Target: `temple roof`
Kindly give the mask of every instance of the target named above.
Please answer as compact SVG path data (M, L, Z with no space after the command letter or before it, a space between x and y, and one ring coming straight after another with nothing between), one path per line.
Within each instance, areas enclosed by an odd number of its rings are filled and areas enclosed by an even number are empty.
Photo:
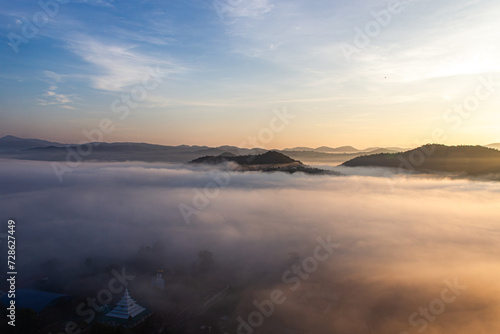
M47 292L46 291L27 289L18 289L15 296L16 308L28 308L33 309L36 313L40 313L44 308L53 305L55 305L59 302L66 301L70 299L70 297L65 295ZM8 298L8 294L4 294L0 299L0 300L4 305L8 306L11 300Z
M126 319L133 318L146 310L145 308L137 304L135 300L132 297L131 298L127 288L123 296L112 311L106 314L107 317L117 318L122 319Z

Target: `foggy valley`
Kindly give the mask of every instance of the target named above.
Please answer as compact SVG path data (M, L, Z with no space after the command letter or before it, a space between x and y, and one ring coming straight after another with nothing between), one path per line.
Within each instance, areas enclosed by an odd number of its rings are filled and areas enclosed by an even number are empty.
M64 183L59 185L49 162L3 160L0 181L1 204L17 220L19 271L27 273L19 283L36 288L43 287L81 300L97 294L113 276L111 269L135 277L127 285L131 295L153 312L164 316L161 321L175 329L179 320L175 315L187 308L189 322L198 326L209 325L220 332L235 333L418 333L490 333L499 330L497 299L499 295L497 248L500 187L499 183L414 175L370 176L368 167L363 175L340 176L250 172L240 173L220 168L158 163L85 163L67 175ZM254 303L269 300L273 289L284 292L270 316L247 318L257 309ZM165 290L154 288L149 279L163 269ZM201 312L206 296L223 290L215 303ZM86 320L88 315L82 307L83 316L74 315L72 319ZM320 251L315 249L323 243L335 245ZM112 301L118 301L122 294L115 294ZM2 209L2 220L10 219ZM455 290L442 294L451 285Z
M0 304L0 334L500 334L500 45L498 41L500 0L184 0L17 0L0 2Z

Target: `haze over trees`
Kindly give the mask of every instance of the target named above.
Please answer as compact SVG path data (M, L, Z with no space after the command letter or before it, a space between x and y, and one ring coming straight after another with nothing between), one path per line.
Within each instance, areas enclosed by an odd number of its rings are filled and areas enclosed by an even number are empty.
M456 146L448 146L436 144L428 144L415 149L399 153L383 153L371 155L364 155L345 162L341 165L349 167L384 167L397 168L401 170L410 171L428 172L465 173L471 175L480 175L500 173L500 151L495 149L481 146L470 146L466 145Z

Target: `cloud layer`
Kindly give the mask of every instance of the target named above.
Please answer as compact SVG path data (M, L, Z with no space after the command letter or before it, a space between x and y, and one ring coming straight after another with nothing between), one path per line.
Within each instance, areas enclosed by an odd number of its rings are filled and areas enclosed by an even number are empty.
M497 301L500 296L498 250L500 185L494 183L459 180L394 177L349 176L341 177L248 173L229 173L229 185L212 191L216 196L186 224L179 210L179 204L193 205L197 188L201 193L214 179L209 169L191 169L177 165L124 163L108 164L84 164L70 174L63 184L59 184L48 163L4 160L1 164L0 184L1 220L13 219L17 221L18 252L26 277L36 272L37 265L55 257L63 263L82 263L86 257L104 258L117 262L134 253L140 246L162 241L170 258L190 264L199 249L208 249L213 253L217 263L226 270L229 284L242 286L232 317L246 319L255 308L251 301L268 299L273 288L287 291L286 300L259 328L259 334L285 329L302 333L416 333L425 326L426 333L491 333L500 330ZM318 239L329 237L341 246L293 291L282 277L294 259L300 262L313 254ZM445 303L445 310L424 323L420 308L436 307L443 290L456 279L460 286L467 286L451 303ZM417 311L412 323L408 319ZM227 176L223 171L214 175Z

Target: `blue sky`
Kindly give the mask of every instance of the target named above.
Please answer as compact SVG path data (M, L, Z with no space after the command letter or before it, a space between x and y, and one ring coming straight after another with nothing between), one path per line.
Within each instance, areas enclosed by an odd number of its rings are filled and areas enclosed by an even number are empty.
M82 131L97 128L103 118L111 118L115 129L104 137L105 141L137 141L168 144L238 145L268 126L278 108L296 117L270 141L262 142L262 147L322 146L414 146L434 140L433 134L438 128L440 142L451 144L486 144L500 140L499 121L500 86L479 88L485 97L469 111L452 111L456 104L472 103L478 87L485 81L500 82L499 2L484 0L403 0L396 6L393 1L216 0L156 1L47 1L2 2L0 13L0 62L0 136L7 134L76 143L84 139ZM121 119L110 105L142 84L151 69L161 72L161 81ZM355 43L359 30L364 31L368 44ZM375 13L390 13L377 22ZM356 47L357 51L345 57L350 47ZM28 29L38 23L36 32Z

